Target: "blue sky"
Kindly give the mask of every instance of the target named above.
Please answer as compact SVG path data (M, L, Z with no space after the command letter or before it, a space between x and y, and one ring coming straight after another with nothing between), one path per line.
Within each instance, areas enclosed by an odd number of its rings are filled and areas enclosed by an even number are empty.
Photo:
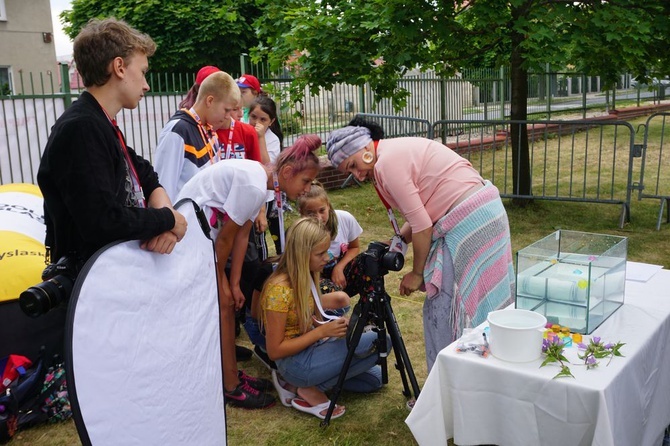
M62 27L58 17L61 11L66 10L71 8L71 0L50 0L52 19L54 34L54 40L57 57L71 55L72 51L72 43L62 30Z

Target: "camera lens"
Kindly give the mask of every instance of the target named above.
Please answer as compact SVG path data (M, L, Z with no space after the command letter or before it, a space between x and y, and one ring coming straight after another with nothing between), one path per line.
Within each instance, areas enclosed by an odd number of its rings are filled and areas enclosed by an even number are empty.
M387 252L382 256L381 263L384 268L393 271L399 271L403 268L404 264L404 257L402 253L396 252Z
M21 293L19 300L19 305L23 312L31 317L37 317L46 313L68 299L71 293L73 287L73 283L72 279L65 275L58 275L52 278L32 287Z

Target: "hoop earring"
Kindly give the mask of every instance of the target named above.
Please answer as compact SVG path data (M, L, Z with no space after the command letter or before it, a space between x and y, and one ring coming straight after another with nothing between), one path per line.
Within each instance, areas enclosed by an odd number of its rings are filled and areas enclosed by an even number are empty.
M362 154L361 158L363 162L367 164L371 164L373 162L374 158L373 153L368 151L366 151Z

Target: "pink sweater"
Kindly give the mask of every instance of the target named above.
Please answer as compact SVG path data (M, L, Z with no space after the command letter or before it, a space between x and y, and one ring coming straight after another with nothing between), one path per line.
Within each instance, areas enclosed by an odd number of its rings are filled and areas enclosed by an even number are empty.
M473 186L482 183L483 179L467 160L442 144L428 139L415 137L404 137L379 140L377 151L378 159L374 169L374 175L379 191L391 207L400 211L410 225L414 234L430 227L444 216L461 195Z

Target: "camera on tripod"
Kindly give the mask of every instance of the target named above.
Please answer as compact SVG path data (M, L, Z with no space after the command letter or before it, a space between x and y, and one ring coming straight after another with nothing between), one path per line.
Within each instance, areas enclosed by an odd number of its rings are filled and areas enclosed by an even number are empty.
M391 271L400 271L404 265L404 257L402 253L389 251L389 246L380 242L371 242L368 247L367 251L363 252L364 260L364 274L370 277L376 277L384 275Z
M366 251L362 253L363 259L363 273L370 278L374 289L369 292L361 292L360 298L352 311L348 326L346 337L348 352L338 378L337 385L332 389L330 404L325 417L321 423L322 427L328 425L341 391L357 347L364 331L372 325L372 330L378 334L374 344L379 356L379 361L382 371L382 381L385 385L388 381L387 358L391 350L393 350L396 361L395 367L399 372L403 386L403 393L408 399L407 406L411 408L419 395L420 389L415 375L391 305L391 298L385 289L383 276L390 271L400 271L404 265L404 257L401 252L391 251L388 245L378 242L371 242ZM391 349L387 343L390 338Z
M62 304L66 304L70 297L77 276L81 268L81 262L74 256L63 256L58 261L47 266L42 273L42 278L43 282L29 288L21 293L19 299L19 303L20 307L25 314L34 318L44 314Z
M374 314L366 315L361 315L362 305L370 299L377 300L384 297L385 293L383 276L390 271L400 271L404 265L404 257L402 253L398 252L391 252L389 245L379 242L373 241L368 245L368 249L362 253L363 259L363 274L371 279L374 290L370 293L361 291L360 300L356 305L351 314L346 337L347 341L347 345L351 345L351 339L354 331L362 316L371 319L375 318L375 308L371 307L368 309Z

